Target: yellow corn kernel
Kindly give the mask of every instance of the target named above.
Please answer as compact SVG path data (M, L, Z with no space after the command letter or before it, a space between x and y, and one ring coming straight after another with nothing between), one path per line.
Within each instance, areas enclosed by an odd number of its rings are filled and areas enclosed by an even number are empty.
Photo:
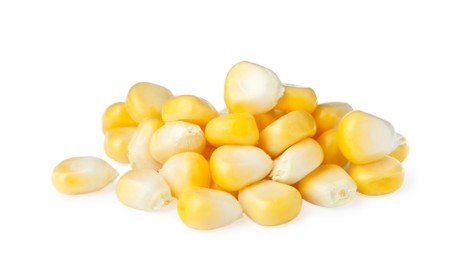
M230 224L241 217L243 212L239 203L233 196L226 192L202 187L191 187L183 192L183 193L178 199L178 214L182 221L188 226L195 229L207 230L222 227Z
M398 134L399 144L395 150L389 154L389 156L393 157L399 161L402 162L405 160L408 155L409 151L409 144L407 140L403 135L399 134Z
M259 137L259 132L254 118L251 114L243 113L235 113L217 117L209 121L205 129L205 136L207 141L213 146L218 147L224 145L253 145L257 144Z
M289 84L284 84L284 92L283 96L279 99L277 104L274 108L289 112L296 110L304 110L310 113L314 111L317 106L317 98L315 93L313 89L308 87L300 87L295 85Z
M366 164L361 165L351 164L350 165L348 172L351 178L356 182L358 191L366 195L381 195L390 193L395 191L402 185L404 177L403 169L401 164L397 159L387 156L380 160Z
M272 180L287 184L294 184L318 167L323 162L323 152L318 142L311 138L308 138L293 145L286 150L278 157L274 161L274 166L270 174Z
M161 117L161 110L164 103L174 95L166 88L156 84L145 82L140 82L131 87L128 93L126 101L126 108L130 116L137 122L139 122L145 118L152 117L160 119Z
M266 127L282 116L286 114L286 112L276 109L274 109L267 112L260 114L255 115L254 117L256 121L257 126L259 131L263 130Z
M105 161L99 158L90 156L84 157L75 157L64 160L55 167L52 174L52 182L54 186L59 192L70 195L87 193L97 191L103 188L118 176L118 172Z
M322 148L324 156L323 163L326 164L335 164L341 166L343 169L347 165L348 161L343 155L340 150L338 143L338 138L337 129L333 128L328 130L322 134L316 139Z
M239 190L244 187L262 179L268 175L273 166L273 161L264 151L257 147L251 146L242 146L226 145L218 148L214 151L210 159L210 168L213 181L224 190L233 191Z
M124 204L130 207L142 210L156 210L168 204L171 200L171 193L170 189L162 176L152 169L138 169L136 170L131 170L124 174L119 180L116 185L116 193L119 200Z
M178 198L184 190L192 186L206 187L209 188L211 181L210 169L207 160L202 155L194 152L185 152L174 155L167 160L159 171L159 172L164 178L168 184L172 192L172 195Z
M148 118L141 121L134 133L129 143L128 148L128 157L131 164L132 169L153 169L157 171L161 168L161 164L158 162L151 156L149 148L150 148L150 141L153 134L159 128L165 124L161 120L154 118Z
M399 145L399 137L397 136L393 126L387 121L359 110L350 112L345 116L341 120L338 127L338 141L340 150L345 157L351 162L357 164L363 164L380 160L393 151Z
M102 127L103 133L106 133L107 131L115 128L124 127L136 126L138 123L133 120L128 113L124 102L118 102L109 106L104 112L102 118Z
M278 100L283 94L283 87L277 75L272 71L260 65L244 61L236 64L231 68L226 78L224 93L224 98L226 105L230 112L235 113L249 113L254 115L266 112L274 108Z
M342 117L354 109L348 103L340 102L330 102L328 103L323 103L318 105L315 110L312 114L316 122L317 127L316 136L319 136L326 131L333 128L337 128L338 124Z
M219 186L214 182L211 182L210 187L212 189L213 189L226 192L230 194L236 198L238 197L238 191L230 191L226 190Z
M325 207L336 207L347 203L355 197L357 188L355 182L349 176L341 166L330 164L323 164L314 171L303 178L297 185L303 199L314 204Z
M241 190L238 196L239 201L246 215L259 224L269 226L282 224L290 221L296 217L300 212L302 204L302 200L301 195L297 189L289 185L267 180L263 180L263 181L256 183Z
M176 121L174 122L167 122L152 135L150 145L150 153L155 160L163 164L167 159L176 154L184 152L193 152L202 153L206 146L206 141L202 129L197 125L180 121Z
M132 137L137 127L123 127L121 128L117 128L107 131L105 135L104 148L106 154L112 159L118 162L123 163L129 163L128 152L128 147Z
M290 112L276 120L261 131L260 134L258 146L264 150L268 154L272 157L276 157L293 144L301 140L314 135L316 130L316 126L313 117L307 112L303 110L298 110Z
M194 96L190 95L183 95L177 96L171 98L164 103L162 107L162 119L164 122L177 121L183 121L188 122L199 125L203 127L212 119L218 116L218 113L214 107L206 100L199 97Z

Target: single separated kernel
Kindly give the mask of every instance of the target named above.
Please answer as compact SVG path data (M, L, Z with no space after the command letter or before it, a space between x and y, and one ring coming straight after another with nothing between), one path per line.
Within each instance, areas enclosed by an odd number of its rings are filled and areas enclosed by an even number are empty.
M128 146L128 157L131 164L132 169L153 169L157 171L161 168L161 164L154 159L150 153L150 141L153 134L159 128L165 124L161 120L154 118L148 118L141 121L133 134Z
M118 162L123 163L129 163L129 158L128 147L136 129L136 127L124 127L120 128L115 128L107 131L105 135L104 148L105 153L112 159Z
M381 195L390 193L395 191L402 185L404 177L403 168L400 162L396 159L389 156L386 156L380 160L366 164L361 165L351 164L348 170L348 173L352 179L356 182L358 191L366 195Z
M246 186L262 179L268 175L273 166L273 161L262 149L252 146L244 146L226 145L218 148L214 151L210 159L210 168L213 181L224 190L232 191L236 191Z
M262 181L254 184L243 189L239 192L238 199L244 211L252 220L261 225L269 226L282 224L290 221L296 217L300 212L302 204L301 193L293 187L289 185L267 180Z
M102 130L104 134L109 130L116 128L123 127L137 126L138 123L132 119L128 113L124 102L118 102L109 106L104 112L102 116Z
M84 157L75 157L64 160L55 167L52 174L52 183L59 192L70 195L75 194L80 194L92 192L100 190L112 181L118 176L118 172L105 161L99 158L90 156Z
M298 110L290 112L276 120L261 131L258 145L268 154L272 157L276 157L292 145L303 139L315 135L316 127L313 117L307 112L303 110Z
M164 178L168 184L172 192L172 195L178 198L184 190L192 186L206 187L210 187L211 181L210 169L207 160L202 155L194 152L185 152L174 155L167 160L159 171L159 172Z
M140 82L131 87L127 95L126 103L126 108L130 116L137 122L150 117L161 118L161 110L164 103L174 95L166 88L159 85L147 82Z
M254 115L266 112L274 108L278 100L283 94L283 87L277 75L272 71L260 65L245 61L243 61L236 64L232 67L227 75L225 82L224 94L224 98L227 108L233 113L249 113Z
M224 145L253 145L257 144L259 137L259 132L254 118L251 114L243 113L234 113L214 118L210 121L205 128L205 136L207 141L213 146L218 147Z
M346 204L355 197L357 188L356 184L340 166L331 164L323 164L314 171L303 178L298 184L298 188L304 200L323 207L334 207Z
M312 114L316 122L317 128L316 132L316 136L319 136L326 131L333 128L337 128L340 121L346 114L354 109L347 103L341 102L330 102L328 103L323 103L318 105L315 110Z
M401 162L403 162L406 158L408 156L409 150L409 144L407 140L403 135L399 134L397 134L399 140L399 144L397 148L392 152L388 155L396 159Z
M334 164L338 165L343 168L347 165L348 161L343 155L340 150L338 142L338 138L337 129L333 128L328 130L322 134L316 139L322 148L324 156L323 163L326 164Z
M199 126L203 127L212 119L218 116L218 113L214 107L206 100L202 98L190 95L182 95L180 96L176 96L171 98L164 103L162 107L162 119L164 122L177 121L183 121L199 125Z
M202 129L197 125L180 121L176 121L174 122L167 122L152 135L150 143L150 153L156 161L163 164L167 159L176 154L184 152L193 152L202 153L206 146L206 141Z
M394 150L399 145L399 138L396 133L393 126L388 121L362 111L357 110L348 113L340 122L338 128L338 139L340 151L351 162L357 164L363 164L373 162L383 158Z
M177 207L179 216L184 223L191 228L205 230L213 229L225 226L230 224L241 217L243 212L239 202L230 194L226 192L202 187L191 187L183 192L181 196L178 199L178 205Z
M291 84L284 84L284 92L283 96L279 99L277 104L274 108L289 112L296 110L304 110L310 113L314 111L317 106L317 97L313 89L308 87L301 87Z
M159 173L152 169L138 169L136 170L130 170L121 177L117 183L116 188L116 193L119 200L124 204L130 207L142 210L156 210L168 204L171 200L171 192L166 182Z
M294 184L318 167L323 162L323 152L318 142L311 138L308 138L293 145L286 150L278 157L274 161L274 166L270 174L272 180L287 184Z

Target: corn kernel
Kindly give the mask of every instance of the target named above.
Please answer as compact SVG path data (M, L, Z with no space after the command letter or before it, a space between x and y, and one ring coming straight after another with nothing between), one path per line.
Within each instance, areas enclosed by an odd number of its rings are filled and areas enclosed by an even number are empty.
M272 71L260 65L244 61L236 64L230 69L225 82L224 97L227 108L233 113L249 113L254 115L266 112L274 108L278 100L283 94L283 87L277 75Z
M118 162L123 163L129 163L128 152L128 147L132 137L137 127L123 127L121 128L117 128L107 131L105 135L104 148L106 154L112 159Z
M218 147L224 145L253 145L257 144L259 137L259 132L254 118L251 114L243 113L234 113L223 116L220 116L213 119L208 123L205 129L205 136L207 141L213 146Z
M219 186L214 182L211 182L210 187L212 189L213 189L226 192L230 194L236 198L238 197L238 191L230 191L226 190Z
M100 190L112 181L118 176L118 172L105 161L99 158L90 156L84 157L75 157L64 160L55 167L52 174L52 183L59 192L70 195L75 194L80 194L92 192Z
M242 146L226 145L218 148L214 151L210 159L210 168L212 176L214 182L224 190L233 191L239 190L246 186L262 179L268 175L273 166L273 161L264 151L257 147L251 146Z
M164 103L174 95L166 88L156 84L145 82L140 82L131 87L128 93L126 101L126 108L130 116L137 122L139 122L144 119L150 117L161 119L161 110Z
M231 194L221 191L207 188L197 187L192 187L183 192L183 193L178 199L178 214L182 221L188 226L195 229L207 230L222 227L230 224L242 216L242 209L238 201Z
M328 103L323 103L318 105L315 110L312 114L316 122L317 127L316 136L319 136L326 131L333 128L337 128L338 124L343 116L344 116L348 113L354 109L347 103L341 102L330 102Z
M129 171L122 176L117 183L116 188L116 193L119 200L124 204L130 207L142 210L156 210L168 204L171 200L171 192L167 184L160 174L158 174L154 169L138 169Z
M212 119L218 116L218 113L214 107L206 100L195 96L189 95L183 95L181 96L176 96L171 98L164 103L162 107L162 111L161 115L164 122L177 121L183 121L199 125L203 127Z
M298 188L304 200L323 207L335 207L346 204L355 197L357 188L355 182L348 175L343 168L337 165L329 164L323 164L314 171L303 178L298 184Z
M272 157L276 157L293 144L301 140L314 135L316 130L316 126L313 117L307 112L303 110L297 110L286 114L275 121L262 130L260 134L258 146L264 150L268 154Z
M338 138L337 129L333 128L328 130L322 134L316 139L322 148L324 156L323 164L335 164L341 166L343 169L347 165L348 161L343 155L340 150L338 143Z
M266 127L282 116L286 114L286 112L276 109L274 109L267 112L260 114L255 115L254 117L256 121L257 126L259 131L261 131Z
M137 126L138 123L133 120L128 113L124 102L118 102L109 106L104 112L102 118L102 129L104 134L109 130L116 128L123 127Z
M401 164L397 159L387 156L380 160L366 164L361 165L351 164L349 168L348 172L352 179L356 182L358 191L366 195L381 195L390 193L395 191L402 185L404 177L403 169Z
M181 195L184 190L192 186L196 186L209 188L211 181L210 169L207 160L202 155L194 152L185 152L174 155L167 160L159 171L159 172L164 178L170 187L173 196L178 197Z
M202 129L197 125L180 121L176 121L174 122L167 122L152 135L150 145L150 153L155 160L163 164L167 159L176 154L184 152L193 152L202 153L206 146L206 141Z
M362 111L351 111L340 122L338 128L338 139L340 151L351 162L357 164L363 164L380 160L390 153L398 146L399 140L393 126L387 121Z
M141 121L134 133L129 143L128 148L128 157L131 164L132 169L150 169L159 170L162 165L153 158L150 153L150 141L153 134L159 128L165 124L161 120L154 118L148 118Z
M403 135L399 134L397 134L399 140L399 144L395 150L388 155L392 157L393 157L399 161L402 162L405 160L408 155L409 151L409 144L407 140Z
M277 104L274 108L289 112L296 110L304 110L310 113L314 111L317 106L317 98L315 93L313 89L308 87L301 87L290 84L284 84L284 92L283 96L279 99Z
M311 172L321 164L323 160L323 152L318 142L311 138L308 138L293 145L286 150L278 157L274 161L274 166L270 174L272 180L287 184L294 184Z
M269 226L282 224L290 221L296 217L300 212L302 205L302 200L301 195L298 190L291 186L273 181L263 180L263 181L256 183L241 190L238 196L239 201L246 215L259 224Z

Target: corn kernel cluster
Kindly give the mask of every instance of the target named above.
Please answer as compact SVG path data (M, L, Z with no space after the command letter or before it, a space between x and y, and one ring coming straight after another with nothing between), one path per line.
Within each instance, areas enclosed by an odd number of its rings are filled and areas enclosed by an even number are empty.
M304 200L322 207L336 207L350 202L358 192L367 195L380 195L393 192L401 186L404 174L401 163L408 154L409 146L405 137L397 133L389 122L368 113L353 109L349 104L342 102L318 103L314 89L282 83L274 72L262 66L249 62L239 62L231 68L225 81L224 98L227 108L219 112L206 100L192 95L174 96L170 90L157 84L142 82L131 87L125 101L112 104L104 112L102 118L102 130L105 136L104 148L108 157L120 163L129 163L132 169L120 177L116 184L116 193L119 201L130 207L142 210L155 210L168 204L174 197L178 199L177 207L180 218L187 226L197 229L214 229L230 224L245 214L259 225L277 225L291 221L299 214ZM116 179L119 173L105 161L95 157L74 157L61 162L53 171L52 181L56 189L65 194L79 194L97 191Z

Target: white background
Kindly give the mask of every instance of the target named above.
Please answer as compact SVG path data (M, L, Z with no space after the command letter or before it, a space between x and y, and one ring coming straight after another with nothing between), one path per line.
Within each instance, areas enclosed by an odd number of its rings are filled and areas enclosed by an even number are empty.
M1 156L0 197L0 259L170 259L198 257L202 259L242 259L249 257L259 259L393 259L421 257L440 259L458 259L456 250L458 178L457 161L457 95L451 91L458 86L458 9L455 1L278 1L274 4L266 1L8 1L0 0L0 146ZM241 60L250 60L274 70L282 81L313 87L320 101L347 101L355 108L375 114L392 122L411 142L411 155L404 163L406 178L404 186L392 195L376 197L358 196L351 204L335 209L321 208L304 202L301 214L293 222L275 227L258 226L246 217L225 228L207 232L192 230L182 224L175 210L176 202L158 212L143 212L122 206L115 197L113 184L99 192L80 196L60 195L51 184L52 168L65 158L82 155L95 155L106 159L122 172L129 168L108 159L104 154L100 119L104 109L111 103L124 100L129 87L138 81L151 81L168 87L176 94L194 94L208 99L219 109L223 108L223 85L226 73L232 65Z

